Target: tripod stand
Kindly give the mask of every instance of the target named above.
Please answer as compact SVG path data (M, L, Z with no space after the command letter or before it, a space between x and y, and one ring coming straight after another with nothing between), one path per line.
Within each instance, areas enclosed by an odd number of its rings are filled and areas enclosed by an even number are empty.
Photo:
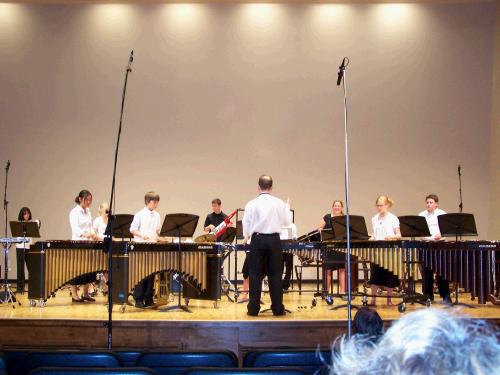
M459 238L462 239L462 236L477 236L477 231L473 214L463 213L452 213L438 216L438 223L441 235L444 236L455 236L455 242L458 243ZM458 302L459 277L458 272L458 257L460 252L455 252L453 263L455 270L453 277L455 285L455 301L450 305L453 306L459 305L474 308L474 306Z
M408 215L408 216L399 216L400 225L400 229L402 237L410 237L411 240L408 247L407 243L403 243L406 261L406 269L407 281L406 292L403 296L403 301L397 305L399 312L404 312L406 309L406 304L409 303L413 304L416 303L430 307L432 301L422 294L416 293L416 284L414 272L412 272L413 265L418 263L415 252L415 237L426 237L430 236L428 225L425 218L421 216Z
M161 236L174 237L178 238L177 270L178 275L182 274L182 248L181 237L192 237L195 231L200 216L189 214L169 214L165 217L160 234ZM191 312L187 306L182 306L181 301L181 289L179 289L178 298L178 302L176 306L169 306L159 311L166 312L176 310L180 310L186 312ZM181 288L182 282L180 276L179 279L179 288Z

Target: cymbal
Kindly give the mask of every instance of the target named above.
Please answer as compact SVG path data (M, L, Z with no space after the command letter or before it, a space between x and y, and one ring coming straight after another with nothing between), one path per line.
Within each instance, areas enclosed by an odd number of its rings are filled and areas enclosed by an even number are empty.
M199 236L195 238L194 242L196 243L205 242L214 242L216 241L216 237L214 234L208 233L209 234L204 234Z

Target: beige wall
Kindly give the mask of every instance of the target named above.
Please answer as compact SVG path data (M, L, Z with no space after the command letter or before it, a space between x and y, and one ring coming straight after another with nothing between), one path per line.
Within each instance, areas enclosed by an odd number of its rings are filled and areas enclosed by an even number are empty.
M490 238L500 238L500 6L496 6L495 44L493 84L492 103L491 138L491 166L490 195L489 234Z
M492 86L495 25L495 3L472 4L406 5L215 5L34 5L0 4L0 161L12 160L9 182L9 219L14 219L21 205L30 205L35 216L41 219L44 238L70 238L68 214L75 196L83 187L94 192L94 215L100 202L108 199L124 72L130 49L134 49L135 59L129 81L117 181L117 213L133 213L141 208L144 191L155 189L161 194L160 213L185 212L199 214L203 221L213 197L221 197L226 212L242 206L256 194L256 180L261 173L273 174L277 196L291 198L300 234L315 228L334 198L344 198L342 90L336 86L337 66L344 55L352 60L348 68L351 190L351 213L364 215L368 223L374 212L374 200L381 192L391 195L396 203L392 212L401 215L422 211L426 193L439 194L442 208L451 213L458 210L457 164L462 164L464 211L475 213L480 238L498 238L498 227L488 227L490 192L498 191L498 173L490 162L498 164L498 153L490 153L491 135L498 141L498 130L492 130ZM493 102L498 111L498 94Z

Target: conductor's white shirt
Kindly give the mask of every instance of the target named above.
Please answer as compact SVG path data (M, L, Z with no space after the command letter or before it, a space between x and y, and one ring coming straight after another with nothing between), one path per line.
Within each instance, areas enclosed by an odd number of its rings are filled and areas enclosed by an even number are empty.
M72 240L88 240L82 235L92 233L92 218L90 210L82 208L80 205L76 205L70 212L69 217L72 234Z
M243 227L243 236L248 237L255 233L269 234L274 233L281 233L283 227L289 226L291 223L291 219L289 214L290 210L288 206L280 199L273 196L268 193L261 193L260 195L246 204L244 216L242 221Z
M440 235L440 231L438 223L438 219L437 217L446 213L444 210L437 208L432 212L427 211L429 210L425 210L419 213L419 216L423 216L426 220L428 225L431 236L426 238L431 240L436 239L436 235Z
M142 237L134 236L134 241L139 242L156 242L158 238L158 232L161 228L160 227L160 214L156 211L152 211L145 207L139 211L135 214L132 222L130 227L130 231L139 231L143 236L147 236L150 238L148 240L144 240Z
M400 223L398 217L393 214L389 212L382 216L379 214L375 215L372 219L373 233L373 237L377 240L385 240L386 237L392 237L396 235L396 229L400 227Z

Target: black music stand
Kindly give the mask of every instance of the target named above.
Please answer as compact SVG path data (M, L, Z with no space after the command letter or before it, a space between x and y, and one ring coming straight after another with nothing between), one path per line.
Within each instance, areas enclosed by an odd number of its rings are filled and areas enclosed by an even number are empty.
M365 220L363 216L357 215L349 215L349 232L351 240L366 240L369 238L368 234ZM333 235L335 240L343 240L347 239L347 216L336 216L332 218ZM330 310L335 310L346 307L350 307L354 309L358 309L359 307L352 304L344 304L330 308ZM348 254L346 252L346 260L345 264L347 265L347 258ZM363 298L366 298L366 294L367 293L363 294Z
M122 241L126 239L131 239L135 236L130 232L130 227L133 221L134 215L126 214L117 214L113 216L113 220L108 221L108 224L104 235L110 235L110 230L109 225L112 221L112 229L113 237L122 239Z
M349 223L350 239L359 240L365 240L369 239L366 225L365 220L363 216L355 215L350 215ZM342 216L338 216L332 217L332 223L334 235L336 240L343 240L347 239L347 234L346 215Z
M181 237L192 237L196 229L199 218L198 215L180 213L176 214L170 214L166 215L161 229L160 236L173 237L178 237L178 271L179 277L178 281L179 285L178 304L175 306L169 306L159 311L165 312L175 310L180 310L186 312L191 312L187 306L181 306L182 283L182 279L180 276L182 272L182 250Z
M414 274L412 277L411 268L411 264L419 262L417 259L412 259L411 254L412 256L411 250L415 248L415 237L429 237L430 235L429 228L426 220L423 216L411 215L401 216L398 218L400 222L400 231L402 237L410 237L412 246L405 246L406 254L407 278L407 290L402 302L397 305L400 312L404 312L406 309L406 303L414 304L415 302L428 307L431 305L430 300L423 295L416 292L415 284L416 284Z
M23 237L40 238L39 225L39 221L10 221L11 236L16 237ZM26 251L26 242L23 242L24 254ZM8 267L6 264L6 268ZM23 266L24 268L24 261Z
M456 242L464 236L477 236L477 231L474 216L473 214L465 213L450 213L437 216L441 236L455 236L455 240ZM452 304L452 306L459 305L474 308L474 306L458 302L458 274L456 271L455 290L455 300ZM457 261L457 257L455 257L455 269L458 269Z
M217 238L216 242L231 243L234 241L237 235L237 228L233 227L227 227L225 231L221 236Z

